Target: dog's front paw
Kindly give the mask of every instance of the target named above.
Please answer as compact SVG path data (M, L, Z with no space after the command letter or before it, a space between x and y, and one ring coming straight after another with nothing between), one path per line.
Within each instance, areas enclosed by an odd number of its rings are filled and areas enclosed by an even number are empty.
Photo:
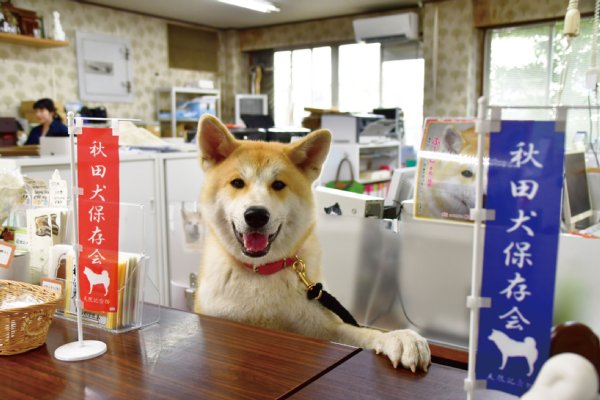
M418 368L426 372L431 362L431 353L427 341L415 331L408 330L398 330L384 333L379 336L375 341L374 349L377 354L382 353L389 357L395 369L400 364L405 368L409 369L414 373Z

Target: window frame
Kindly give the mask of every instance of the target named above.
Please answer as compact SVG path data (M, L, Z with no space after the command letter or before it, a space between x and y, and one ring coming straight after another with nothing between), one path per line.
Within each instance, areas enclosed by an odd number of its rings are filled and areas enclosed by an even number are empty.
M544 106L553 106L551 92L552 75L555 63L553 60L553 48L555 44L556 28L556 24L562 22L562 19L551 19L540 22L516 24L514 25L506 25L490 27L485 29L483 41L483 59L481 75L482 79L481 86L480 95L484 96L489 102L490 98L490 78L491 56L491 42L493 32L512 29L535 27L541 27L546 26L549 30L549 34L547 47L548 61L547 59L548 70L546 76L546 96L547 102ZM593 20L593 16L582 15L581 19ZM492 104L490 105L507 106L510 104Z
M310 49L311 51L316 48L323 47L331 47L331 107L339 110L339 48L344 45L357 44L357 42L351 41L342 41L344 42L326 43L315 44L308 46L297 46L274 49L273 52L273 57L276 52L288 51L292 52L296 50ZM384 47L385 43L380 43L379 54L380 54L379 71L378 101L380 105L383 99L383 79ZM418 42L420 47L419 51L420 57L414 57L417 58L424 58L422 47L422 42ZM275 112L273 108L273 113Z

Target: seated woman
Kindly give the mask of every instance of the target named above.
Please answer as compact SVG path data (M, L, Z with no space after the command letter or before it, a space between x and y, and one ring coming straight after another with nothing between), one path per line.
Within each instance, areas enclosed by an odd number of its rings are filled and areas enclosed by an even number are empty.
M40 137L43 136L54 137L61 136L68 137L68 129L59 116L52 100L48 98L44 98L35 102L33 106L36 116L40 123L39 125L31 129L31 130L25 145L35 145L40 143Z

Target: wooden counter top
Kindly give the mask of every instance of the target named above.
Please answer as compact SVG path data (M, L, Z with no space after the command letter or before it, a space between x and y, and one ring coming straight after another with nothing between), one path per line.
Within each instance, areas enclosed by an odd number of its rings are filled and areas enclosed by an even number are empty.
M69 363L56 360L53 356L54 350L62 344L76 340L76 323L56 318L52 324L46 345L24 354L0 357L0 399L102 399L106 398L133 399L271 399L280 397L302 385L313 380L361 350L355 348L321 341L287 333L266 330L223 320L170 309L161 309L161 324L123 334L114 334L86 327L84 338L101 340L107 343L107 353L93 360Z
M394 370L387 358L376 355L372 352L362 351L315 381L307 385L289 398L293 400L313 400L317 399L338 400L357 400L361 399L377 400L457 400L466 399L466 394L463 389L463 382L467 375L466 370L434 363L427 373L419 372L414 374L408 370L399 368ZM514 397L495 391L482 391L477 393L477 400L501 400L514 399Z

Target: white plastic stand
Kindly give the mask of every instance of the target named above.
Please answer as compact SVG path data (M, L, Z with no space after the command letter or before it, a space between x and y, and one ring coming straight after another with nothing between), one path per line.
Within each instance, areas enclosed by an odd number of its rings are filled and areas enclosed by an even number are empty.
M107 347L104 342L93 340L83 340L82 315L83 303L81 299L80 288L80 282L79 271L76 272L77 280L77 319L78 341L65 344L56 349L54 355L56 359L63 361L80 361L94 358L103 354L107 351ZM70 157L71 179L71 191L73 211L73 235L74 263L78 264L80 249L78 241L79 232L78 227L78 196L79 194L75 162L75 138L78 130L82 128L83 124L83 119L79 117L75 118L73 112L68 112L68 130L70 138ZM111 121L111 126L113 129L113 136L118 130L118 119L108 119L92 118L95 120L102 120Z
M82 341L73 342L63 345L56 349L54 355L56 359L63 361L78 361L90 359L97 357L103 354L107 351L107 346L104 342L95 340L80 340ZM79 313L79 306L78 311Z

